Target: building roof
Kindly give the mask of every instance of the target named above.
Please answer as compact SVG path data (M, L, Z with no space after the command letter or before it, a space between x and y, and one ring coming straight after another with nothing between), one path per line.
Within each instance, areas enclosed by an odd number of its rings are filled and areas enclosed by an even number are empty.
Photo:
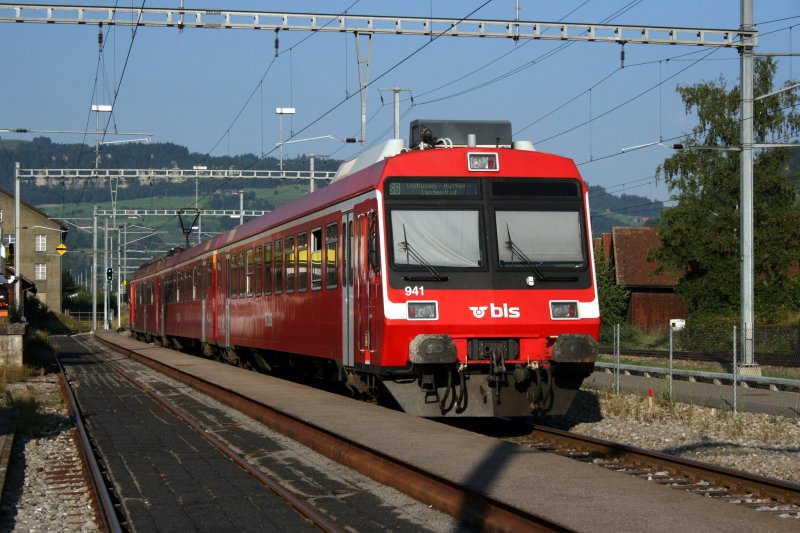
M20 204L33 211L45 218L60 226L63 232L69 231L69 227L63 222L50 216L50 215L34 206L34 205L28 203L23 200L20 200ZM0 194L4 194L14 201L14 194L0 187Z
M653 261L648 261L648 256L651 250L662 247L656 228L613 227L612 231L613 243L613 251L616 273L617 284L630 287L673 288L677 283L677 277L667 272L656 273L657 264Z

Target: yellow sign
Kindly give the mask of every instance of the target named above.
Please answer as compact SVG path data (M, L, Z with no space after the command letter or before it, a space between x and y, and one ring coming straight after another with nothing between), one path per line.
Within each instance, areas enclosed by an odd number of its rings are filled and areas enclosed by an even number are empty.
M56 248L56 250L59 255L63 255L67 251L67 247L64 243L60 243Z

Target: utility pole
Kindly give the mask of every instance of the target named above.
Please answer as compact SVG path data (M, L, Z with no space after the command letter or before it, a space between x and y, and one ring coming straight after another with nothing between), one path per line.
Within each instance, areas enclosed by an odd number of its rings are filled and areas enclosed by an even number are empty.
M110 285L107 279L104 284L104 288L103 292L104 296L104 300L103 317L104 325L103 329L107 330L108 329L108 290ZM104 270L106 273L109 266L108 259L108 218L105 218L104 231Z
M16 281L14 285L14 303L17 311L21 311L22 299L22 293L21 288L22 280L20 268L20 257L22 251L20 247L21 224L20 223L20 162L15 162L15 211L14 215L15 223L15 230L14 245L15 249L14 258L14 274L16 277Z
M401 139L400 132L400 92L404 91L411 92L413 89L396 87L392 88L380 88L379 91L393 91L393 101L394 123L394 139Z
M743 46L739 48L741 75L741 104L740 108L741 126L740 130L741 140L740 165L740 209L741 261L740 278L742 362L742 367L755 367L754 350L754 280L753 205L753 67L753 49L754 45L752 36L753 26L753 0L741 0L741 25Z
M98 234L97 213L97 208L96 204L93 208L93 244L92 263L90 281L91 279L92 307L92 331L97 332L97 251L97 238Z

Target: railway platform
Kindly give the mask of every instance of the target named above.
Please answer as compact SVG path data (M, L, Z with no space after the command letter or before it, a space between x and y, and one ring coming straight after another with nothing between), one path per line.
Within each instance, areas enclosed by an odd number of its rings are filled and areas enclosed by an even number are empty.
M542 517L568 530L600 532L634 531L669 532L680 530L705 531L797 531L796 522L721 501L709 499L530 448L480 435L405 414L208 360L141 343L113 332L98 332L96 336L112 340L123 354L134 354L180 370L192 376L186 380L207 380L327 432L342 436L359 445L397 459L455 484L462 484L505 504Z

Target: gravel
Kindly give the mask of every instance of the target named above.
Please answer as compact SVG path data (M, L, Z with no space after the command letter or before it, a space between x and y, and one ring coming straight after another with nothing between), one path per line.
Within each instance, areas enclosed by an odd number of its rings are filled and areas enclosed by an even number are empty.
M616 395L606 391L583 392L577 398L588 409L594 409L594 415L581 411L579 402L576 418L561 421L574 432L743 470L750 472L800 483L800 418L789 418L747 413L735 413L691 405L673 404L632 395ZM46 435L35 438L17 433L0 512L0 532L89 532L98 531L88 499L80 494L68 505L62 491L54 490L47 473L53 463L64 463L77 454L72 436L74 432L63 405L52 406L48 401L46 409L51 425ZM58 386L54 375L45 375L23 385L40 396L58 395ZM597 396L602 416L596 416ZM582 422L588 418L597 422Z

